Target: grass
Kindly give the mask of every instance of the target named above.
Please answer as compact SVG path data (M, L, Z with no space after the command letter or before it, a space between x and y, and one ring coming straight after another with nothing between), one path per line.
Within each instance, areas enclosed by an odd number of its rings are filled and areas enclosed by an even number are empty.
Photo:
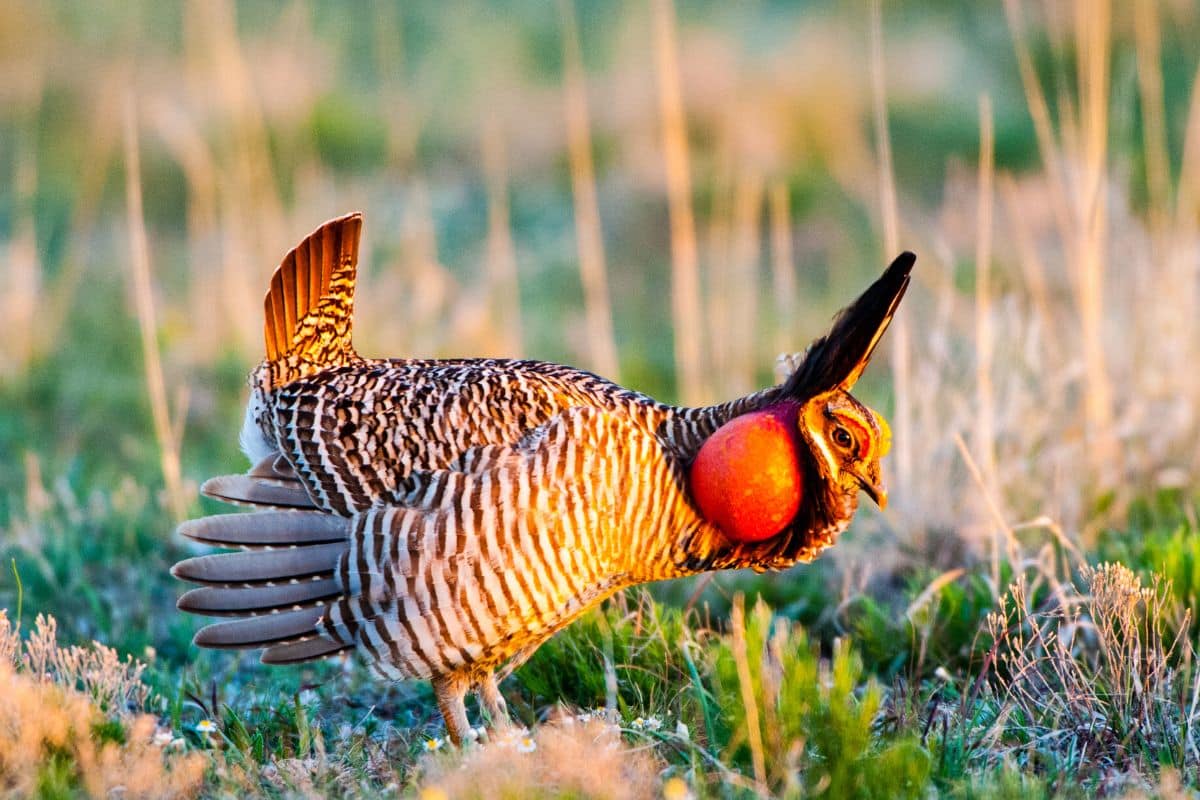
M616 775L629 769L628 794L581 796L646 796L678 776L696 796L923 796L932 790L951 797L1037 796L1068 789L1101 794L1157 778L1194 782L1195 687L1186 592L1164 581L1146 585L1124 566L1082 567L1053 588L1037 566L1003 572L1019 578L998 604L991 601L986 560L934 588L915 572L901 589L859 594L835 622L808 627L734 594L730 615L702 605L689 611L663 605L645 592L623 598L591 613L547 644L505 686L514 715L546 752L527 762L515 743L474 746L458 756L441 745L431 760L426 750L443 735L428 687L419 684L381 685L353 661L271 672L229 654L198 654L186 646L191 624L168 612L174 595L130 585L127 593L99 592L81 608L74 598L80 585L120 583L103 575L134 554L92 558L90 571L64 590L29 569L30 558L17 556L22 609L53 610L62 620L60 636L77 640L99 635L146 660L122 685L121 702L105 701L83 686L100 711L116 707L150 711L186 752L206 758L206 791L255 795L310 791L337 796L438 787L460 797L484 790L503 761L513 770L511 796L572 785L597 757L589 747L610 740L633 760L626 764L602 749ZM89 554L84 541L126 522L116 512L95 510L96 516L52 524L64 550ZM1163 524L1138 531L1147 552L1187 553L1196 532ZM124 665L112 654L84 673L126 675ZM40 770L75 769L51 748ZM155 607L126 618L136 594ZM799 584L823 582L816 570L792 575ZM1126 561L1149 576L1158 562ZM39 621L38 643L55 639ZM48 527L61 509L51 506L42 520Z
M166 786L181 796L908 797L994 798L1180 796L1200 788L1195 653L1200 605L1199 415L1195 205L1200 122L1195 81L1200 15L1184 4L1143 1L1092 15L1093 3L723 5L703 2L511 4L501 16L489 4L379 3L350 15L337 3L136 5L82 12L70 3L0 7L0 236L0 610L0 796L136 795ZM664 399L720 397L766 381L777 350L801 348L900 246L920 253L915 285L860 394L893 418L896 441L887 514L862 513L846 539L818 562L780 575L727 575L621 595L554 638L503 686L520 729L454 753L425 684L384 685L354 661L267 671L250 656L197 652L166 568L191 550L170 533L172 518L218 510L195 496L199 480L243 467L236 443L247 372L260 356L258 296L281 252L321 220L360 206L368 216L357 338L364 353L517 354L596 366Z

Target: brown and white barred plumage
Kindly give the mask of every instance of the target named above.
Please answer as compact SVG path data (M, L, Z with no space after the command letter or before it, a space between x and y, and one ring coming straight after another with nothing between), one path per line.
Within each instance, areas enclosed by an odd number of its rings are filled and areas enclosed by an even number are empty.
M181 534L211 544L244 548L247 552L192 558L175 566L175 575L206 585L183 596L179 608L197 613L243 617L200 630L196 643L213 647L263 647L266 663L292 663L357 649L388 677L431 678L453 739L469 730L461 697L474 686L494 715L504 714L493 671L519 663L547 638L599 601L626 586L728 567L781 568L810 559L835 540L855 511L857 495L815 482L801 512L785 531L764 543L735 543L698 514L689 496L685 469L707 436L734 416L779 402L837 393L839 402L858 404L840 388L852 369L860 371L903 293L912 259L898 263L818 342L788 383L724 404L700 409L673 408L582 370L543 362L490 359L365 360L350 346L350 320L361 217L355 214L324 225L284 259L266 299L267 360L256 370L242 443L258 463L249 474L212 479L203 489L213 497L277 510L203 518L181 525ZM853 319L855 308L878 328L867 332Z

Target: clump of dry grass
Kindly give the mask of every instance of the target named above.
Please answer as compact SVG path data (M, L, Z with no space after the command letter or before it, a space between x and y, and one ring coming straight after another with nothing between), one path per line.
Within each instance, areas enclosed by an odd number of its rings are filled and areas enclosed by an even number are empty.
M0 795L19 797L52 791L96 797L169 798L195 796L201 785L208 760L198 753L185 753L172 746L173 738L159 729L154 717L131 711L143 703L148 689L139 681L144 665L131 660L121 661L114 651L96 643L91 647L58 647L54 619L39 616L33 633L25 643L4 610L0 610Z
M420 797L430 800L445 798L522 798L556 797L593 798L597 800L631 800L658 796L660 764L651 752L628 747L622 741L618 727L596 719L585 723L570 718L540 726L530 734L518 731L498 734L496 741L455 754L427 758L422 766L424 776Z
M146 665L131 658L122 661L114 650L96 642L88 647L73 646L61 647L57 641L57 621L52 617L38 615L33 632L25 642L20 642L17 627L10 625L5 611L0 610L0 657L8 656L5 663L38 681L54 683L62 687L81 692L104 713L123 713L143 706L148 695L148 689L140 679Z
M1063 772L1105 780L1114 775L1153 775L1160 765L1174 765L1187 779L1200 761L1196 735L1200 683L1194 675L1194 647L1187 637L1190 611L1179 611L1171 601L1168 582L1156 578L1147 586L1125 565L1111 563L1081 569L1082 593L1069 586L1054 590L1040 609L1033 599L1038 593L1019 580L1001 600L1000 609L987 617L987 629L994 643L991 653L995 666L990 681L1007 708L1001 712L1013 756L1035 760L1039 754L1052 754Z

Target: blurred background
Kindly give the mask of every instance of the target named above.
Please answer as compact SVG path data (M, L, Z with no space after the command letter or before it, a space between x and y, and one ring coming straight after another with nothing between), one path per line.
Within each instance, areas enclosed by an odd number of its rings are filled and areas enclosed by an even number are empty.
M801 351L901 248L919 253L913 288L858 394L891 418L896 444L887 466L893 504L883 516L868 511L821 566L782 577L720 579L765 592L798 616L835 613L838 600L965 564L981 564L998 592L1002 562L1049 557L1043 547L1089 547L1139 499L1196 487L1200 396L1200 101L1193 95L1200 48L1200 11L1193 2L706 2L331 2L0 2L0 553L0 605L13 606L19 589L76 634L185 651L192 623L168 612L177 591L164 569L184 548L170 534L174 518L204 510L195 487L208 476L245 467L237 446L247 375L261 357L261 296L283 253L324 220L358 208L367 214L355 332L360 353L384 356L524 356L582 365L667 401L703 404L771 383L777 354ZM664 591L682 601L689 586Z

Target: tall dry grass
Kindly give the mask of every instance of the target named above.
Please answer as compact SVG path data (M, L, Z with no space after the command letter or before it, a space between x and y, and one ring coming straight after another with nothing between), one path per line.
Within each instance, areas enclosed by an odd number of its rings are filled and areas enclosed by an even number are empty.
M572 185L580 271L584 292L585 320L589 354L589 369L619 381L617 350L612 325L612 316L603 235L598 205L586 81L573 0L559 0L559 13L561 17L564 64L564 94L568 152Z
M926 209L897 182L889 116L930 81L941 90L954 78L911 63L912 51L889 32L881 3L860 17L806 18L761 53L659 1L616 19L604 65L584 71L579 46L598 31L571 24L571 4L563 4L563 80L538 84L507 63L490 63L448 104L435 75L412 68L405 50L406 11L381 6L373 11L379 104L388 125L382 174L354 175L327 165L300 131L331 92L345 45L296 8L280 15L274 28L242 29L230 3L187 5L180 49L113 63L80 53L68 80L94 104L94 129L63 266L52 274L37 260L35 220L18 214L4 244L11 334L0 341L10 375L20 374L39 308L77 308L83 271L128 260L108 243L102 184L122 128L112 87L130 87L142 112L135 122L143 152L178 169L185 192L185 232L148 231L145 255L163 271L149 340L170 329L161 354L167 406L189 365L210 364L232 349L248 367L260 354L260 291L280 254L321 219L355 206L369 211L359 326L364 352L421 355L524 352L536 338L541 309L520 308L520 297L567 248L582 271L583 299L560 339L571 360L608 371L618 360L604 320L622 313L617 300L642 290L644 265L671 262L659 308L671 321L679 398L696 402L751 388L776 349L798 350L883 261L905 246L920 254L914 286L872 373L891 376L891 395L872 398L890 407L896 446L889 463L894 538L922 553L943 529L985 558L999 539L993 506L1012 528L1045 516L1084 541L1131 498L1161 486L1194 484L1200 459L1191 443L1200 429L1200 382L1186 366L1199 358L1196 213L1200 170L1200 94L1193 92L1178 170L1170 162L1162 64L1164 27L1188 11L1144 1L1117 15L1083 1L1061 14L1045 4L1007 0L1004 6L1025 103L1042 163L1013 172L994 153L1001 121L980 107L981 162L949 166L940 206ZM567 165L576 220L566 239L551 239L541 222L518 227L516 188L540 180L560 162ZM864 265L857 223L789 203L796 172L816 165L877 224L874 264ZM1132 153L1111 146L1116 101L1110 61L1134 56L1147 184L1130 186ZM38 106L40 80L64 81L63 72L46 71L72 40L50 36L23 88L4 89L24 115ZM486 201L486 215L459 241L439 241L439 228L475 187ZM450 45L504 41L504 30L458 30L449 24L436 32ZM154 423L167 456L183 416L177 408ZM18 149L20 186L37 181L27 139ZM967 443L991 501L984 499L955 439ZM812 263L833 265L820 296L812 290ZM451 141L440 156L425 156L419 142L440 135ZM190 386L193 406L208 407L207 386ZM647 224L630 220L647 209L659 215ZM952 57L955 42L935 40Z
M130 247L130 278L141 338L144 370L154 429L160 452L160 462L168 500L167 505L177 523L186 518L190 498L185 493L180 454L188 395L186 383L177 387L173 414L168 402L167 386L157 339L158 327L142 198L140 159L135 105L132 98L127 98L125 113L125 173Z
M1180 770L1186 779L1193 780L1200 755L1197 738L1200 721L1200 682L1196 675L1194 646L1188 637L1190 612L1176 608L1167 586L1157 579L1147 586L1124 565L1110 564L1082 568L1080 586L1059 587L1060 602L1039 609L1032 599L1035 590L1020 581L1002 596L999 610L988 617L987 630L992 643L992 672L987 675L1003 705L997 725L1020 733L1007 748L995 747L991 752L1011 756L1054 753L1061 771L1081 778L1152 774L1160 764Z
M137 712L144 704L148 691L139 678L145 665L119 659L115 651L95 643L90 647L60 647L57 641L55 620L39 616L31 636L24 642L4 610L0 609L0 795L17 797L53 794L94 797L173 798L197 796L209 761L203 755L170 746L172 736L162 736L154 717ZM114 718L122 728L121 735L104 739L99 732Z
M883 247L881 262L893 257L901 250L901 235L887 111L887 87L883 52L884 44L881 3L873 0L870 9L869 25L870 67L873 128L877 160L879 211ZM912 383L910 364L912 358L907 315L902 315L892 323L890 356L893 373L895 406L893 423L896 490L903 495L913 484L913 427L911 403Z
M924 320L912 353L915 375L909 398L914 407L913 456L924 477L899 499L900 515L910 523L950 526L981 547L994 540L993 513L979 491L964 491L965 463L945 438L957 434L969 443L980 472L1010 524L1043 516L1052 517L1087 544L1106 522L1119 518L1130 499L1161 487L1195 485L1199 384L1186 365L1200 355L1194 313L1198 280L1195 227L1178 214L1154 213L1173 196L1186 196L1193 179L1183 172L1172 181L1154 156L1150 160L1147 214L1134 208L1125 157L1109 149L1112 103L1107 66L1114 49L1125 44L1102 5L1076 4L1074 14L1058 21L1061 46L1082 54L1072 88L1059 88L1055 115L1033 62L1030 29L1043 30L1047 19L1030 20L1043 7L1011 0L1005 6L1029 110L1044 164L1034 173L994 172L1002 202L993 204L990 115L981 110L981 161L974 181L963 170L951 173L943 212L925 236L935 242L919 269L918 296L908 311ZM1154 62L1142 8L1139 69L1144 92L1161 87L1161 65ZM952 265L974 250L974 307L955 289ZM1160 150L1161 125L1146 125L1147 151ZM972 206L978 210L973 222L958 209ZM1189 137L1200 123L1194 113L1188 119ZM1161 96L1144 107L1152 116Z
M483 125L481 148L486 179L488 202L488 224L485 265L487 293L492 300L489 310L489 317L494 323L498 335L496 345L497 354L506 357L520 357L523 353L518 264L512 232L507 144L503 128L492 118Z
M662 132L662 151L666 174L666 190L670 214L672 279L671 288L675 361L680 398L684 403L699 404L708 398L703 362L703 328L696 227L694 219L686 120L679 75L676 24L673 0L654 0L652 6L655 56ZM715 335L720 336L726 332L718 329Z

